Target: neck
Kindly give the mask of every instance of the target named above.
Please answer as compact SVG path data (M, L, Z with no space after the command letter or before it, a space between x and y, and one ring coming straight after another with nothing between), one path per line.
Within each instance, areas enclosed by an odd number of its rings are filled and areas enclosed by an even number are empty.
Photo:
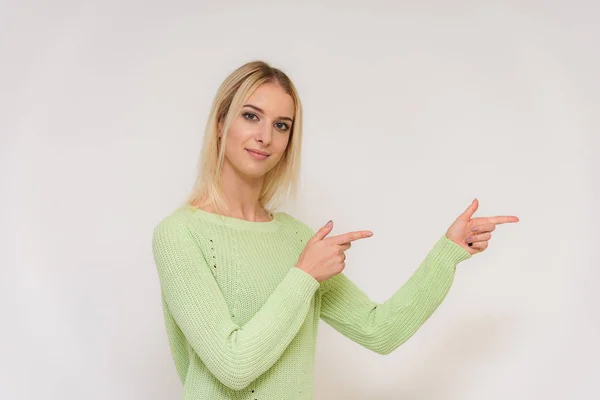
M227 163L224 163L221 178L225 201L229 208L228 216L256 222L270 220L269 216L261 203L260 205L259 199L264 180L264 175L256 178L242 176Z

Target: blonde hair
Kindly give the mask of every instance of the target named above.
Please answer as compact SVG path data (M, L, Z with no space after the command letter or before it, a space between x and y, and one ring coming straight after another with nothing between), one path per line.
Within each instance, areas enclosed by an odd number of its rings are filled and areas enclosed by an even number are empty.
M229 209L223 196L221 177L227 133L232 122L238 115L243 105L256 88L264 83L276 83L293 99L295 106L293 121L290 131L290 138L286 149L276 166L266 173L259 198L259 202L270 215L286 197L295 198L298 188L302 134L302 106L296 89L289 77L279 69L272 67L264 61L251 61L241 66L231 73L221 84L214 99L205 129L204 140L196 181L184 204L202 206L210 204L217 214ZM218 130L219 122L223 122L223 128L219 145Z

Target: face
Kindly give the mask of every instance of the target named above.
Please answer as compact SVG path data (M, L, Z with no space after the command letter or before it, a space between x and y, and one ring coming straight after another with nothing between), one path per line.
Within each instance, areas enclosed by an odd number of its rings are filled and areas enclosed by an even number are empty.
M286 150L290 137L295 107L293 99L276 83L264 83L253 92L233 121L226 139L225 162L224 168L231 168L241 176L249 178L259 178L263 176L277 164ZM218 124L221 133L222 124ZM264 153L265 155L256 154L256 152Z

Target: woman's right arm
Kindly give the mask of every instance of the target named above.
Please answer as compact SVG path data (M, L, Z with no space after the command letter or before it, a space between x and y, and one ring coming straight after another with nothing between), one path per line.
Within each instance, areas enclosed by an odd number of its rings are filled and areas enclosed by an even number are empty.
M152 250L165 300L174 319L192 347L214 376L227 386L235 390L242 390L272 366L277 361L296 335L306 318L312 298L320 284L312 275L294 266L290 270L261 308L245 325L239 327L230 317L228 306L213 275L202 254L186 226L177 221L165 219L156 226L153 233Z

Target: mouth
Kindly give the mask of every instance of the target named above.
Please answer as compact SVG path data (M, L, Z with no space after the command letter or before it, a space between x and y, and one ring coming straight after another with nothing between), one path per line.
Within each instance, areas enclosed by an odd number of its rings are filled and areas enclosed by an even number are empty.
M256 159L264 160L270 156L270 154L257 150L249 149L245 149L250 155Z

